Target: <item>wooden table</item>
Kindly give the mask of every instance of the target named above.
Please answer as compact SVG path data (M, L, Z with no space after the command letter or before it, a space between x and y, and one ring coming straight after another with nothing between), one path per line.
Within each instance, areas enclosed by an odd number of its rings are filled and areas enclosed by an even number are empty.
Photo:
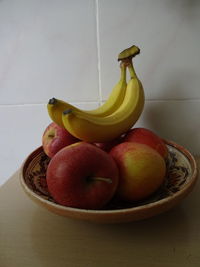
M94 224L87 222L70 219L58 216L38 206L29 199L22 190L19 182L18 171L0 189L0 267L63 267L94 267L98 266L109 267L126 267L130 266L145 267L163 267L167 266L171 267L200 266L200 185L198 181L192 193L178 206L172 210L164 214L142 221L123 224L108 225L106 224ZM200 156L197 160L200 167Z

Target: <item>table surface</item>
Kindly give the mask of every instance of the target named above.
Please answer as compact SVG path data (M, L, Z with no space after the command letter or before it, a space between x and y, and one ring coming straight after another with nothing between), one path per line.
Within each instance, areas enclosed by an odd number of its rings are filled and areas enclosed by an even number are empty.
M23 191L19 182L19 172L16 172L0 189L0 267L32 266L37 267L67 266L71 267L120 266L158 267L191 266L191 267L200 266L200 217L199 198L200 192L199 179L194 189L189 196L185 199L176 207L165 213L146 220L135 222L119 224L96 224L67 218L56 215L37 205L28 198ZM198 168L200 167L200 157L196 157Z

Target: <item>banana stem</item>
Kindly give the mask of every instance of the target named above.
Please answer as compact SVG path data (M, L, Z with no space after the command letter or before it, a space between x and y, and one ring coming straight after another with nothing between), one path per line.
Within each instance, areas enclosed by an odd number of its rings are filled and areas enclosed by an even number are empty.
M134 45L122 51L118 56L118 61L121 60L123 60L130 57L133 57L139 54L140 52L140 51L139 47L138 47Z
M133 66L133 63L131 59L130 60L128 67L130 74L131 78L137 78L137 75Z
M132 60L132 57L128 57L128 58L122 60L121 62L121 66L129 67L128 68L130 73L130 77L133 78L137 78L137 75L134 68Z
M121 80L125 80L126 78L126 73L127 65L123 62L122 61L120 65L121 71Z
M134 57L140 53L140 51L139 47L138 47L134 45L122 51L118 56L118 61L121 61L121 64L126 66L127 67L128 67L130 74L131 78L137 78L137 76L133 66L132 59Z

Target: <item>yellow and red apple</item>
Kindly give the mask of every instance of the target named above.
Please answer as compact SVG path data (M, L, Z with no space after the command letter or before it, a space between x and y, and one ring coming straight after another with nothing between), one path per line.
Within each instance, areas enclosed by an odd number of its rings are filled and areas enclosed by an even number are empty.
M115 193L118 185L119 173L118 168L114 160L108 153L93 145L85 142L78 142L78 143L70 145L62 149L51 159L47 169L47 173L46 175L48 188L50 193L57 203L65 206L88 209L99 209L105 206L111 199Z
M152 131L148 129L144 128L134 128L130 130L129 130L124 137L124 142L135 142L148 145L149 146L156 150L164 159L166 159L168 155L168 151L167 147L162 139L156 134Z
M49 124L45 130L42 137L42 144L44 152L51 158L60 150L64 147L72 144L76 142L80 141L80 140L71 135L67 130L63 128L56 124L56 123L53 122Z
M119 169L119 184L117 192L121 199L132 202L145 199L153 193L160 187L164 180L166 171L166 166L164 158L154 149L147 145L138 143L130 142L124 142L111 149L110 154L116 162Z

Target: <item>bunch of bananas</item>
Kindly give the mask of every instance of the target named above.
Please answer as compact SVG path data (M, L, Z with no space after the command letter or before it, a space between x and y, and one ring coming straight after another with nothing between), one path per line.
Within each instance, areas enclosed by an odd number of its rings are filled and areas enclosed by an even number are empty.
M66 128L70 133L81 140L89 142L106 142L115 139L128 130L136 123L142 112L145 100L143 87L135 72L132 62L132 58L141 52L137 46L133 46L119 53L118 60L121 60L120 68L121 66L121 76L119 81L113 89L109 97L105 103L98 108L93 110L82 110L61 100L53 98L49 100L47 107L49 115L54 122L61 126ZM128 67L130 74L130 80L126 83L126 70Z

